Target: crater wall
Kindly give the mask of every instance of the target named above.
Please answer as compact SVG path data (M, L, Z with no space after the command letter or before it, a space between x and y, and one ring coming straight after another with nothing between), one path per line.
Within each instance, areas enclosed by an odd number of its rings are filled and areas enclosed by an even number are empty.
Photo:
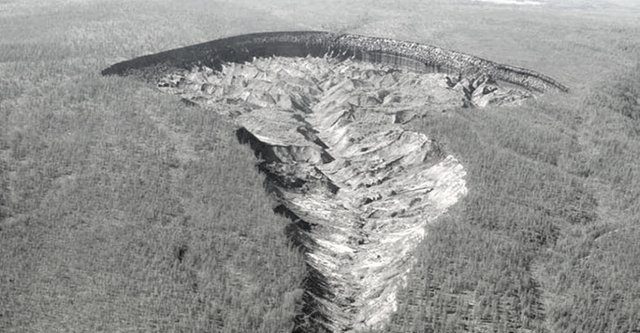
M102 75L136 75L153 82L176 69L187 69L197 66L205 66L217 69L225 62L243 62L250 61L255 57L281 56L286 57L303 57L308 55L318 57L327 55L340 58L350 58L370 62L376 62L399 67L408 67L417 71L491 75L494 79L511 83L535 91L568 91L567 87L547 76L527 69L500 64L475 56L430 45L413 42L348 34L339 34L317 31L288 31L259 33L230 37L140 57L115 64L102 71Z

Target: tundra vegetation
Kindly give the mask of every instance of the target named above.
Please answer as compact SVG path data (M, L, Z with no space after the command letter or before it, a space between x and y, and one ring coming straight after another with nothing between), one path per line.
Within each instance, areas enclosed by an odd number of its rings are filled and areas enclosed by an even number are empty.
M186 1L2 0L0 8L0 330L8 332L159 331L289 332L305 326L300 306L306 270L302 256L284 233L290 221L273 213L251 150L235 141L233 124L210 110L187 105L144 84L124 78L100 76L99 71L116 62L140 55L242 33L283 30L330 30L429 43L540 71L571 87L570 94L547 94L516 107L461 108L409 121L407 128L436 139L465 166L468 194L428 229L415 254L416 262L397 298L398 308L385 331L394 332L640 332L640 82L640 9L632 1L537 1L542 4L513 6L471 1L288 1Z

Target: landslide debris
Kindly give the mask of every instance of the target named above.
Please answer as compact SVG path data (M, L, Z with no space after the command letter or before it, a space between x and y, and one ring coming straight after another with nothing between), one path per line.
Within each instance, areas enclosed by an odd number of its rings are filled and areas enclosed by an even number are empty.
M356 331L382 328L396 308L396 292L406 284L406 276L413 266L413 251L424 237L426 227L466 194L465 171L459 161L442 150L437 143L423 134L405 130L401 125L412 118L459 107L483 107L489 105L517 104L532 96L529 92L516 88L501 87L488 75L471 76L416 73L374 64L323 58L258 58L245 64L225 63L219 71L200 66L191 70L176 70L157 81L159 89L203 106L225 103L242 106L228 110L239 126L238 137L251 145L261 159L260 168L269 175L271 191L282 205L280 209L295 221L298 228L292 235L305 252L310 273L305 298L307 315L317 328L331 332Z

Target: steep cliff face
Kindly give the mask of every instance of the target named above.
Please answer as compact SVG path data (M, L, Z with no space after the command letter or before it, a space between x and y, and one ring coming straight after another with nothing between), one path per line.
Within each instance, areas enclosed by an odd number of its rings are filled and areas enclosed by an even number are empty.
M153 82L176 69L189 69L195 66L205 66L216 69L226 62L242 62L249 61L254 57L268 57L272 56L301 57L308 56L320 57L327 55L341 59L353 58L369 62L378 62L388 65L406 67L419 71L458 73L469 75L487 74L498 80L512 83L527 89L540 92L549 91L568 91L567 87L547 76L527 69L495 63L491 61L459 52L443 49L435 46L412 42L347 34L341 35L327 32L307 31L288 31L250 34L225 38L191 46L140 57L113 65L102 72L103 75L136 75Z

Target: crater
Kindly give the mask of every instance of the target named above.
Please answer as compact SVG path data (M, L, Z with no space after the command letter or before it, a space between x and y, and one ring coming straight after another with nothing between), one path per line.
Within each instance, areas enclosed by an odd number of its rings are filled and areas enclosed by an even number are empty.
M237 108L211 108L217 110L234 110L225 114L238 124L237 138L242 142L249 144L259 158L259 169L267 175L269 192L280 204L274 211L287 217L294 223L286 230L292 242L305 252L308 267L303 308L305 313L298 317L297 331L364 331L383 328L396 308L396 292L405 286L407 273L412 269L415 249L425 236L426 228L467 193L464 166L427 135L405 129L402 125L416 117L429 117L454 108L496 105L517 105L546 91L568 91L565 87L548 77L525 69L498 64L479 58L422 44L385 39L318 32L282 32L238 36L135 59L109 67L102 74L134 75L155 85L161 91L179 96L190 103L204 107L222 104L241 105Z

